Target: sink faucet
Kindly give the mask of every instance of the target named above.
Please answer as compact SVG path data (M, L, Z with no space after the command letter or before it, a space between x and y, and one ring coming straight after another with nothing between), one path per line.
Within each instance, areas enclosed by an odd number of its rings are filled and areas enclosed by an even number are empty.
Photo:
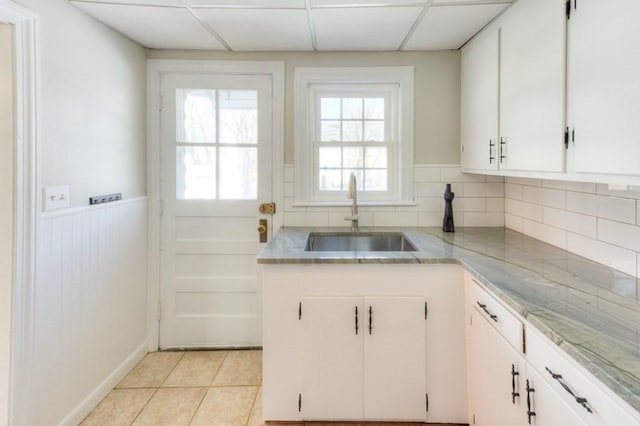
M357 193L356 178L355 173L352 173L350 177L349 183L348 194L348 199L352 199L351 212L350 216L345 217L345 220L351 220L351 231L355 232L359 230L359 226L358 221L359 220L357 202Z

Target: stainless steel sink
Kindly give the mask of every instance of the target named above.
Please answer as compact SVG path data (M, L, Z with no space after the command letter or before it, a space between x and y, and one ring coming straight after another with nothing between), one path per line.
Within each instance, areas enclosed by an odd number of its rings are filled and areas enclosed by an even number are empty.
M310 233L305 247L305 251L350 251L348 252L372 251L376 252L383 251L417 251L414 245L407 239L403 233L397 232L335 232L331 233Z

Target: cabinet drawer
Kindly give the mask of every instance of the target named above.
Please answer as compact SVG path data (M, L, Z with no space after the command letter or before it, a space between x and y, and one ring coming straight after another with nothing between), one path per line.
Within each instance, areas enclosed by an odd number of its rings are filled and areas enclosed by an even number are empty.
M524 352L523 347L523 323L499 301L488 293L475 279L468 279L467 302L470 308L475 309L496 328L503 337L519 352Z
M526 334L528 362L573 410L589 425L629 425L640 424L640 415L610 391L592 375L579 365L537 330L527 327Z

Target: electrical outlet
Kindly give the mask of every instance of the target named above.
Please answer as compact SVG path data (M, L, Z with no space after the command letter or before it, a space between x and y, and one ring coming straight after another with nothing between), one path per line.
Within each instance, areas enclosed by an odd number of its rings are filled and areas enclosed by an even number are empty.
M115 194L110 194L97 196L93 196L89 198L89 203L90 205L99 204L110 202L118 201L122 200L122 194L120 193L113 193Z
M62 209L70 206L70 191L68 185L62 185L60 186L55 186L45 187L43 190L43 200L44 210L47 211Z

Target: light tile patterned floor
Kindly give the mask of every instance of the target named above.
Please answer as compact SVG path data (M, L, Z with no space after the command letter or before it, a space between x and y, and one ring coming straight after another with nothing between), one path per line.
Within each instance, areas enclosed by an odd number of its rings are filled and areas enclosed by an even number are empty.
M140 425L167 426L179 425L234 426L259 426L264 424L262 417L262 351L256 350L229 351L152 352L146 355L138 364L118 385L84 420L81 425L119 426ZM313 422L306 425L320 426L326 425L337 426L343 425L358 426L362 423L327 423ZM393 425L399 426L403 423L366 423L367 426ZM286 423L287 426L304 425L304 423ZM268 426L279 425L269 421Z

